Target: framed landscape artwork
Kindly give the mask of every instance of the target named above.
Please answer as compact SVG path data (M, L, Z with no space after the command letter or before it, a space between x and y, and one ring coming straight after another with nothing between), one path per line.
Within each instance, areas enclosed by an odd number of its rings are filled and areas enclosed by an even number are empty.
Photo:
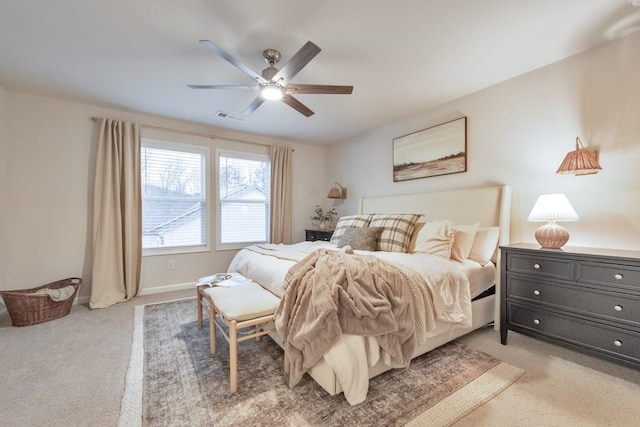
M458 119L397 138L393 140L393 182L427 177L466 172L466 117Z

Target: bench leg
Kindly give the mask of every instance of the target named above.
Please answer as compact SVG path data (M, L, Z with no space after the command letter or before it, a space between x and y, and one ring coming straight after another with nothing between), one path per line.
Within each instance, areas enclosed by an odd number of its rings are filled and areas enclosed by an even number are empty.
M203 322L202 303L202 296L200 292L200 288L196 286L197 300L197 307L198 321L197 325L199 330L201 330L203 326Z
M229 332L230 364L230 389L231 393L235 393L237 390L237 328L236 321L232 320L229 325Z
M211 354L215 354L216 350L216 326L215 321L216 323L215 316L216 314L211 301L207 304L209 305L209 318L210 352Z

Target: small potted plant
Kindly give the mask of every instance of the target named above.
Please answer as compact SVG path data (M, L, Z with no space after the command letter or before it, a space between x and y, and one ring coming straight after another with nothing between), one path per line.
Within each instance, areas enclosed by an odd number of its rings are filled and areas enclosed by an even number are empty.
M318 227L318 229L323 230L323 231L332 226L335 221L337 216L337 212L335 208L325 211L318 205L315 205L314 214L310 217L314 225Z

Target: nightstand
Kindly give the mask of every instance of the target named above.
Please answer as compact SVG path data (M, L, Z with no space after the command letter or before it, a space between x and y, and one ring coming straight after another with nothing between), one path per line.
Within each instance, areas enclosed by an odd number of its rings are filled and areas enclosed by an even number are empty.
M314 241L318 240L325 241L330 241L334 231L332 230L328 230L324 231L320 230L312 230L308 229L304 231L306 235L305 240L308 241Z
M507 335L510 330L570 347L636 367L640 367L640 252L589 248L565 247L561 249L545 249L533 244L516 244L501 247L501 304L500 335L502 344L507 344Z

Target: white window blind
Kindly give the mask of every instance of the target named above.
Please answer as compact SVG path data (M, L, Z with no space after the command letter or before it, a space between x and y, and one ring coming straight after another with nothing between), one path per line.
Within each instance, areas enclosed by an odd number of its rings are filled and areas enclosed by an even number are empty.
M219 208L218 212L219 230L219 242L223 245L233 245L264 242L269 241L270 217L270 160L268 156L255 154L220 150L218 154L218 182Z
M207 219L206 180L207 148L147 139L143 139L141 157L142 211L142 233L143 249L159 250L164 248L172 250L207 246Z

